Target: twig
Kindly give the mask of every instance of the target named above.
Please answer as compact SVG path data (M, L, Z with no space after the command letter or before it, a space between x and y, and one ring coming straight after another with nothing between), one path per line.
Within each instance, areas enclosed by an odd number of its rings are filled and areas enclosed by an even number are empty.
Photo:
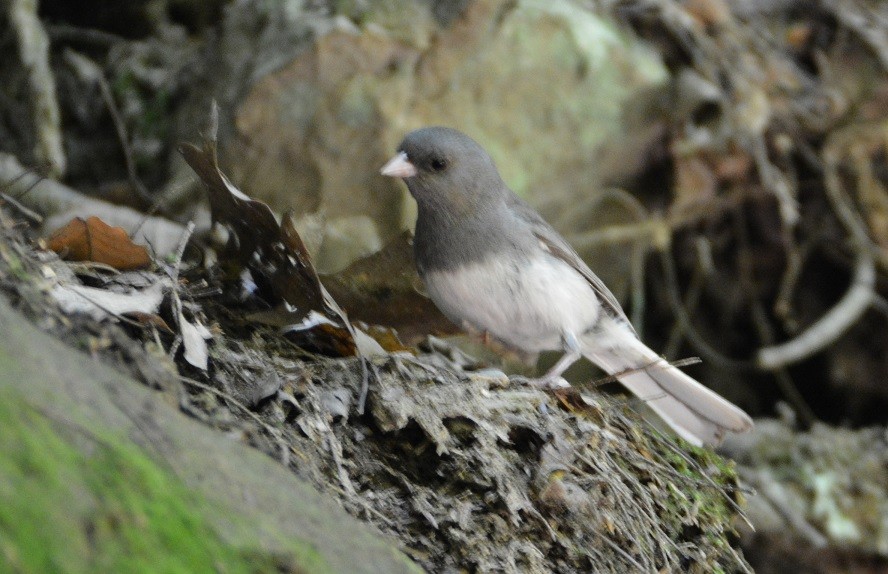
M784 325L795 324L791 319L791 306L792 295L799 280L807 257L807 250L804 245L801 248L796 245L792 234L787 234L787 240L790 246L786 251L787 263L773 308L775 312L782 320Z
M37 138L37 148L35 152L38 159L48 164L50 172L53 176L59 176L65 172L67 161L64 150L60 110L56 93L56 86L49 60L49 40L37 13L38 3L31 0L10 0L6 5L9 23L17 35L19 54L23 68L27 74L31 97L30 109Z
M34 223L40 225L43 221L43 217L39 214L31 210L19 202L14 198L4 193L0 193L0 198L15 208L19 212Z
M817 321L797 337L779 345L760 349L755 360L761 368L770 370L797 362L818 352L833 343L855 323L872 304L875 292L876 268L872 247L864 224L843 191L838 169L837 143L833 142L824 152L824 184L835 213L852 238L857 258L851 286L839 302Z
M174 254L168 273L173 282L175 288L179 278L180 267L188 241L190 238L195 228L195 224L193 221L189 221L181 235Z
M170 346L168 353L169 358L174 361L179 348L183 344L183 339L182 335L177 333L173 341ZM179 317L176 313L175 317ZM176 328L179 328L178 324Z
M867 250L859 252L851 287L837 304L816 322L794 339L777 345L760 349L756 357L756 364L763 369L772 370L798 362L818 352L832 344L852 326L872 304L876 275L875 262Z
M706 263L702 256L698 255L693 273L691 277L690 284L684 296L683 307L690 313L697 307L704 283L704 276L708 274L704 270L704 265L711 265L711 252ZM685 334L684 323L678 320L676 320L671 330L665 346L662 353L667 359L673 356L677 353ZM698 250L698 254L703 251L699 246L702 242L698 241Z
M109 47L126 41L123 37L101 30L75 26L63 23L47 24L46 29L48 34L53 41L64 43L81 42L103 47Z
M174 254L174 258L172 263L166 271L171 280L171 295L172 315L175 322L178 333L173 343L169 352L169 356L174 359L180 345L185 344L182 323L184 319L182 315L182 305L178 290L179 267L181 262L185 247L194 229L194 223L190 220L181 235ZM188 350L187 344L185 348L186 354Z
M775 337L766 315L764 306L759 298L754 295L756 292L752 256L747 229L747 223L742 211L738 211L737 215L734 219L735 234L738 242L738 273L744 292L749 293L749 297L752 320L762 344L767 345L773 345ZM783 394L801 416L807 427L815 422L816 416L784 368L775 369L775 379Z
M71 49L66 49L63 56L83 81L95 82L98 86L106 107L111 117L123 154L129 182L140 198L147 201L151 200L150 195L138 176L134 159L125 124L104 74L98 65L87 57Z
M3 187L11 188L23 178L29 175L33 175L34 177L33 181L23 190L15 195L14 199L21 200L42 182L47 180L46 176L23 169L20 173L7 184Z
M619 372L590 382L587 386L596 387L619 381L619 378L636 373L643 372L653 368L665 368L670 365L677 368L702 363L701 359L697 357L691 357L674 361L668 361L664 359L652 361L645 365L624 370ZM662 396L643 399L641 400L646 401L654 400Z
M692 209L683 210L677 213L670 213L665 217L660 217L654 214L637 223L605 226L588 232L572 234L567 238L578 251L601 245L647 241L662 244L666 238L670 238L674 232L713 218L753 201L773 201L773 195L758 189L741 188L694 205Z
M708 360L724 368L742 371L748 371L754 369L755 365L748 361L742 361L729 357L712 347L694 327L687 311L682 304L678 289L675 265L668 250L661 250L661 259L664 271L666 288L670 304L690 343L694 346L696 350Z
M756 136L752 143L752 153L761 180L764 186L773 193L778 202L781 219L786 227L793 228L800 220L799 206L793 190L783 173L768 158L766 145L763 136Z
M336 437L332 429L327 425L325 425L327 444L336 467L339 480L342 487L350 496L354 497L357 493L342 463L342 446Z

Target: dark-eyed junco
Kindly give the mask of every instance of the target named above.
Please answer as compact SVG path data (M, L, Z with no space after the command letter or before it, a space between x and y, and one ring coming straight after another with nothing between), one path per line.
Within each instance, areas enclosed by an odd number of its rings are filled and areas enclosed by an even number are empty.
M509 346L528 352L563 349L564 355L540 381L545 385L560 381L563 371L583 355L618 380L643 400L682 437L695 444L718 444L726 431L743 432L750 430L754 423L745 412L674 367L640 341L615 297L561 236L503 182L491 158L479 144L461 132L443 127L426 127L409 133L399 147L398 154L381 169L383 175L403 178L419 207L414 242L415 263L433 301L452 321L472 331L486 333Z

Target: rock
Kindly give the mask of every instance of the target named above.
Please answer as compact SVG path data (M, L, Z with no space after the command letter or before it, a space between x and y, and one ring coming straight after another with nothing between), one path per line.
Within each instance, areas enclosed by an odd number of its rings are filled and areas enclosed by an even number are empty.
M401 183L378 176L378 170L408 130L430 124L446 124L470 133L490 151L510 186L536 205L557 196L595 195L595 155L599 147L619 130L622 104L636 93L666 79L664 68L656 56L627 39L608 19L566 1L473 2L460 11L439 15L418 2L393 0L381 3L337 2L340 15L316 24L311 42L288 62L258 78L234 104L237 141L228 147L227 163L250 194L268 202L277 210L319 211L331 219L364 214L370 217L382 242L413 224L414 208ZM240 8L233 6L228 18L237 18ZM579 193L576 188L578 178L587 183Z
M368 525L362 525L274 460L185 416L159 394L39 331L4 301L0 304L0 408L5 430L0 441L0 483L13 489L0 489L0 539L0 561L20 571L50 571L65 563L65 571L119 570L345 572L419 572L418 568Z

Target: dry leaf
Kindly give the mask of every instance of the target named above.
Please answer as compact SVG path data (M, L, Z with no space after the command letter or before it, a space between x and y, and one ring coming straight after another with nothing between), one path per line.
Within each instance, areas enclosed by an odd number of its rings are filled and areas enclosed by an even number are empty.
M79 285L57 285L49 292L66 314L87 314L96 320L100 320L119 315L130 313L152 314L157 311L163 299L163 282L157 282L149 288L125 294Z
M356 354L355 332L344 313L323 286L291 218L287 215L279 225L270 208L262 202L252 199L234 186L219 169L216 139L218 111L214 104L210 126L202 149L187 143L179 147L181 153L206 186L214 222L221 224L230 231L229 242L220 258L234 267L232 275L239 281L244 268L248 269L257 287L257 295L273 306L273 310L252 315L254 319L278 326L289 326L288 333L295 337L305 337L300 343L323 352L341 356Z
M178 321L184 349L183 356L188 363L202 370L206 370L208 366L209 355L208 350L207 340L212 338L212 334L206 327L199 323L192 323L185 319L181 311L178 314Z
M324 277L324 282L337 301L341 302L352 318L373 325L382 325L394 328L403 342L409 345L414 344L429 334L445 335L459 333L459 329L440 312L431 300L419 291L421 281L415 270L409 232L405 231L394 239L378 252L357 261L341 272Z
M145 247L134 244L122 228L109 226L97 217L91 216L86 220L76 217L69 224L58 230L47 240L48 247L67 260L80 261L90 261L109 265L119 270L130 270L144 268L152 261Z
M167 334L174 334L174 332L162 317L155 313L145 313L137 311L124 313L126 317L138 323L144 327L152 327Z

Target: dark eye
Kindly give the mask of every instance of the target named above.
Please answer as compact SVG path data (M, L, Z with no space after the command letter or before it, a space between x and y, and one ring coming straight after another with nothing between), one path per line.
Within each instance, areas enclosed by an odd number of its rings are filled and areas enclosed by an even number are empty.
M447 167L447 163L445 159L441 158L433 158L430 163L430 165L433 171L442 171Z

